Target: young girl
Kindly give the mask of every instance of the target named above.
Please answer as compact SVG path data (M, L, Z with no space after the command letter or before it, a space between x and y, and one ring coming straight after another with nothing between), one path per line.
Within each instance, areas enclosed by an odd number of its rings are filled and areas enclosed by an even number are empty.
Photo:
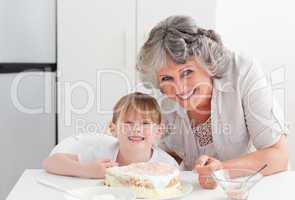
M159 139L163 131L163 126L161 123L161 115L159 107L155 99L148 95L137 92L136 93L132 93L121 98L114 107L112 121L110 124L110 129L112 133L117 138L106 135L95 135L95 145L91 145L82 151L75 154L71 153L59 152L58 150L60 146L65 145L64 142L57 146L53 152L43 163L43 167L47 172L60 175L73 176L85 178L103 178L105 175L106 168L117 165L121 166L128 165L132 163L143 162L163 162L178 167L177 162L168 154L162 150L154 146L156 140Z

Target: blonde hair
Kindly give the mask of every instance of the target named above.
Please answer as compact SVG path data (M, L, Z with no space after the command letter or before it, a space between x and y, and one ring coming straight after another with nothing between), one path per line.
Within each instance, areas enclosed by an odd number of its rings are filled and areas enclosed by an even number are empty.
M116 124L120 119L124 118L127 113L134 111L140 114L143 114L144 118L146 118L150 119L155 123L160 124L161 122L161 114L159 105L156 100L156 99L146 94L138 92L135 92L122 97L119 100L116 104L113 109L113 112L112 123Z

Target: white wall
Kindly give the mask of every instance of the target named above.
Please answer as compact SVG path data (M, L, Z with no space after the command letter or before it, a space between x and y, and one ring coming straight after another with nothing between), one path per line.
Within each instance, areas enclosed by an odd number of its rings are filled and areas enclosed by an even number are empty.
M266 72L270 74L276 97L284 110L286 115L286 119L290 124L290 131L289 143L291 166L295 167L295 137L294 133L295 117L295 93L293 89L295 82L295 62L294 58L295 54L295 18L294 5L293 1L289 0L276 1L272 0L261 0L257 1L251 0L233 0L221 1L217 1L216 28L221 35L225 44L230 48L239 51L260 61Z

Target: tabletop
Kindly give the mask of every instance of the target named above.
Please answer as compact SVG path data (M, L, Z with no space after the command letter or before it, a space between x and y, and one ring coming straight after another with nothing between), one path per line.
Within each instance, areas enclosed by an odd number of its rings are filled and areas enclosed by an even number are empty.
M51 175L42 170L34 170L30 169L25 171L9 194L6 200L24 200L28 199L33 200L60 200L64 200L64 193L42 185L37 182L38 179L44 179L57 185L65 189L74 189L86 187L90 187L98 185L99 180L87 179ZM264 199L269 200L286 199L292 199L295 195L295 191L294 187L295 183L295 171L288 171L286 172L280 173L270 176L264 177L251 191L249 198L249 200L259 200ZM194 189L192 193L181 199L188 200L226 200L226 195L220 187L214 190L209 190L201 189L197 182L197 175L193 172L189 171L181 172L181 179L191 183L194 185Z

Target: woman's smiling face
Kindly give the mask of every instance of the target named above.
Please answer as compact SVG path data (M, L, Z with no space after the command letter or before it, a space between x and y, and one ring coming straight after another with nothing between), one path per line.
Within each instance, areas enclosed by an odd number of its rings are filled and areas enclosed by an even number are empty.
M207 70L202 67L200 62L196 59L192 59L183 64L176 64L172 62L167 62L167 65L163 67L159 70L158 76L161 90L167 97L177 102L184 108L188 111L197 111L202 108L210 105L212 90L212 80Z

